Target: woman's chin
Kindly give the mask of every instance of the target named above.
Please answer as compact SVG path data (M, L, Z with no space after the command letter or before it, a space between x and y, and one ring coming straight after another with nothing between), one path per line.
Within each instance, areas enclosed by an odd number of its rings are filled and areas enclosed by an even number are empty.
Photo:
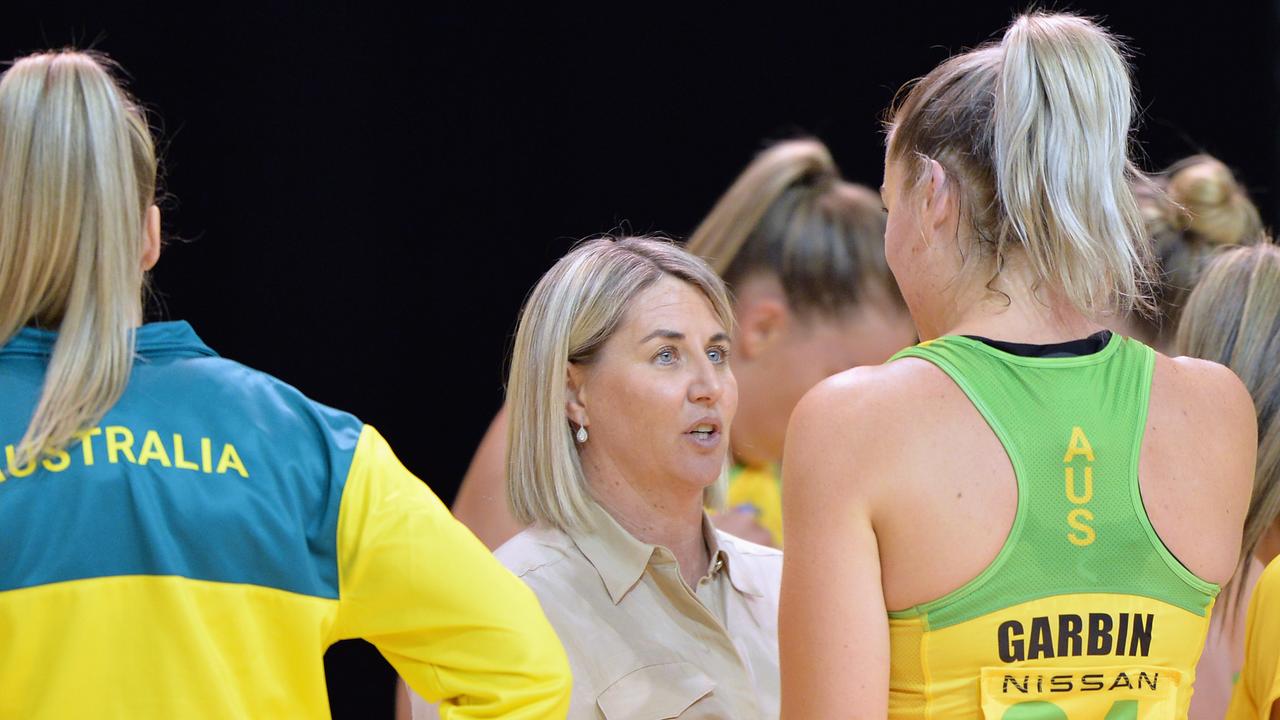
M723 468L723 458L714 464L708 463L690 463L677 471L676 476L682 485L686 486L692 491L700 492L714 485L720 478Z

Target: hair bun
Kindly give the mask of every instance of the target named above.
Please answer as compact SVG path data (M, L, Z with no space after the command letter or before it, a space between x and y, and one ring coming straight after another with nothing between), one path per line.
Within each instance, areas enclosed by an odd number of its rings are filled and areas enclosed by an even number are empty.
M1208 243L1229 245L1247 243L1262 231L1259 212L1232 173L1222 162L1208 155L1197 155L1183 161L1170 172L1168 184L1168 196L1182 209L1177 213L1176 226L1181 230Z
M1172 203L1160 180L1138 172L1131 183L1133 194L1149 236L1159 244L1162 237L1170 234L1181 233L1179 208Z

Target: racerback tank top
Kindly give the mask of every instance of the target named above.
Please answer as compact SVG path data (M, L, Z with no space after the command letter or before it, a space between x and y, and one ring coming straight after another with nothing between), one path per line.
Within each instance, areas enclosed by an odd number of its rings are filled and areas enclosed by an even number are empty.
M926 604L889 613L891 645L890 716L897 718L984 718L1006 720L1162 720L1185 717L1218 586L1196 577L1165 548L1148 519L1139 488L1138 469L1154 364L1154 351L1137 341L1114 335L1099 352L1075 357L1022 357L965 337L947 336L900 351L893 359L915 357L928 361L950 376L983 416L1009 456L1016 477L1018 498L1014 521L1002 549L986 569L962 587Z

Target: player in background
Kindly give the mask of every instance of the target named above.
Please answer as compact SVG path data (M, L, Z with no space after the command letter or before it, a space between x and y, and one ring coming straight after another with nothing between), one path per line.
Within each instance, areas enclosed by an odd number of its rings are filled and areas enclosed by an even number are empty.
M1109 323L1112 330L1139 340L1166 354L1170 353L1182 309L1200 274L1213 255L1224 247L1257 243L1265 239L1259 212L1246 190L1223 162L1209 155L1199 154L1181 159L1165 170L1152 176L1136 178L1133 188L1148 234L1152 239L1160 281L1151 289L1156 306L1153 314L1131 313L1122 321Z

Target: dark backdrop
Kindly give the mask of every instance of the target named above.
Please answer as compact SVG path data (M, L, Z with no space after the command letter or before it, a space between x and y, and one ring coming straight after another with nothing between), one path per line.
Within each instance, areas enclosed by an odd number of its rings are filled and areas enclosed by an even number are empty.
M157 316L188 319L219 352L285 378L322 402L352 411L382 429L405 463L448 502L501 395L503 361L520 302L532 283L578 237L614 229L686 235L764 141L810 132L828 142L848 178L879 186L882 150L877 118L901 82L924 73L953 51L982 42L1005 25L1017 3L844 3L830 9L783 6L617 10L423 6L416 10L277 2L244 7L41 3L11 6L0 26L0 57L72 43L106 51L128 69L134 92L154 110L165 148L165 229L171 239L155 275ZM1205 149L1237 169L1272 223L1277 153L1274 9L1266 4L1199 3L1196 11L1173 2L1094 2L1070 6L1104 14L1112 28L1133 40L1144 123L1138 135L1148 169ZM327 657L335 717L390 716L391 671L366 645L343 643Z

